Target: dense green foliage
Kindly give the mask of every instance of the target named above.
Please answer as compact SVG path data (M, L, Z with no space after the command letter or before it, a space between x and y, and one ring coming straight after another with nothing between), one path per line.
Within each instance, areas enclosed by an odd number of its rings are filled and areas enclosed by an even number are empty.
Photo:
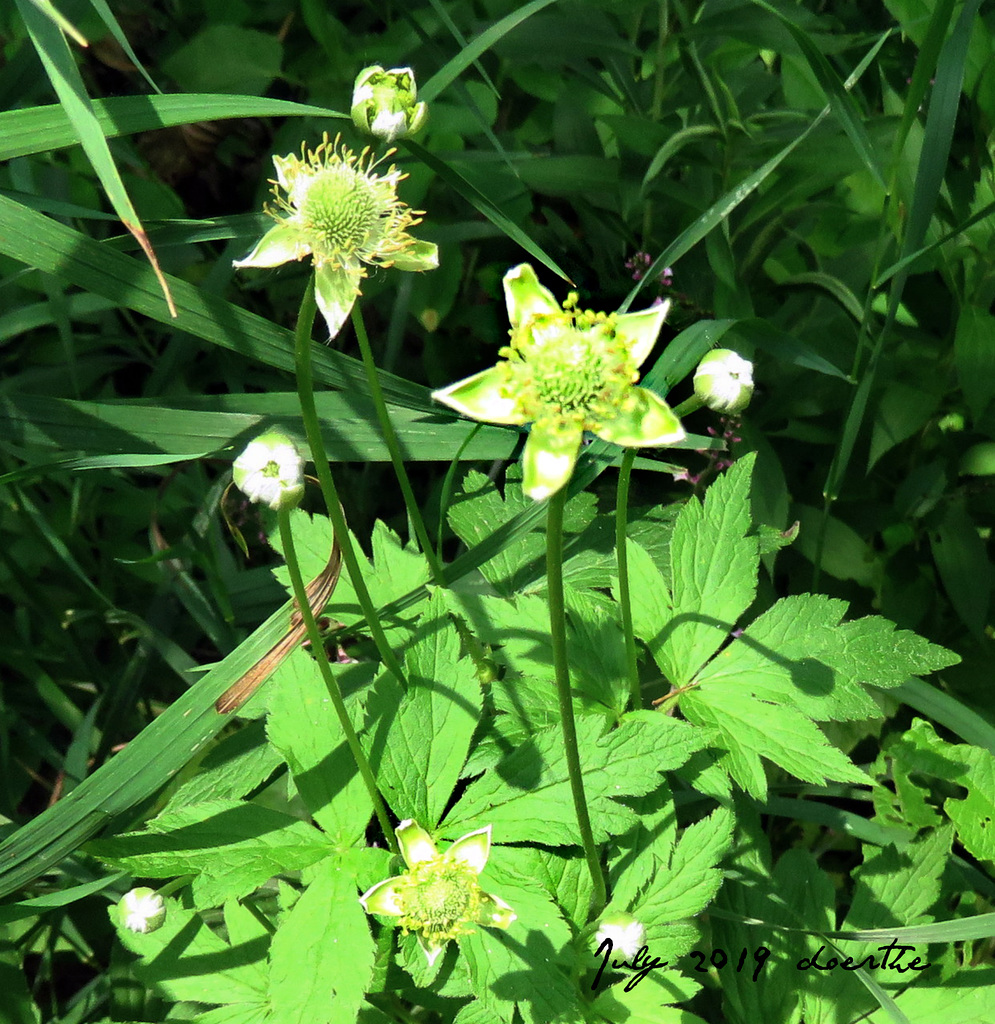
M0 1022L171 1021L213 1024L413 1024L986 1022L995 1019L995 706L990 539L995 503L995 9L979 0L886 0L885 5L797 0L473 0L59 5L86 48L57 28L49 5L21 0L0 10L0 623ZM349 117L354 81L365 66L414 69L428 121L379 166L403 169L399 197L422 216L411 234L438 248L438 268L414 274L370 266L353 317L329 343L320 317L310 347L317 418L376 617L346 565L319 624L347 719L337 720L310 644L299 643L286 558L310 581L335 563L327 501L310 485L303 508L278 516L228 490L232 460L261 432L278 428L304 444L300 350L308 344L311 260L234 270L267 229L272 161L338 135L357 153L370 144ZM753 361L756 394L741 416L690 410L680 444L638 451L627 496L621 448L595 437L581 449L558 530L555 506L523 495L521 421L477 425L432 400L431 392L494 365L509 337L503 275L528 262L559 302L576 290L581 308L627 313L670 299L670 315L639 382L678 409L693 409L691 373L710 348L730 348ZM518 915L509 928L453 926L439 952L362 904L377 883L418 873L376 815L358 763L367 759L392 824L413 818L439 842L439 865L457 839L492 826L479 885ZM641 978L595 954L609 915L632 915L657 967ZM366 332L425 531L405 507L361 347ZM137 885L165 886L166 923L145 934L129 929L115 904ZM214 701L262 664L273 673L237 714L219 713ZM565 739L560 655L565 641L578 743ZM590 819L578 817L578 778Z

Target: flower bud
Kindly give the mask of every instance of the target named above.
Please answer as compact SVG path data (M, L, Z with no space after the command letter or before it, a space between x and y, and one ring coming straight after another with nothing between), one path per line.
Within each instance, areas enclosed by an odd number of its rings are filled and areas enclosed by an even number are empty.
M355 81L351 111L352 119L358 129L389 143L420 131L427 120L427 104L416 102L417 90L413 71L409 68L397 68L386 70L379 66L371 66L362 70Z
M739 413L749 405L753 391L752 363L744 359L732 350L717 349L710 352L701 360L694 376L694 390L696 395L706 406L714 411L725 414Z
M623 954L626 959L632 959L644 944L645 938L645 926L629 913L617 912L604 917L599 923L598 930L595 936L595 949L599 948L606 938L611 940L613 950Z
M166 915L166 909L163 898L159 893L148 887L138 887L130 890L117 904L117 914L120 925L130 931L143 934L158 930L164 922Z
M282 433L273 431L264 434L252 441L233 464L233 479L235 484L251 501L265 504L273 510L291 509L299 504L304 492L303 468L304 462L292 440Z

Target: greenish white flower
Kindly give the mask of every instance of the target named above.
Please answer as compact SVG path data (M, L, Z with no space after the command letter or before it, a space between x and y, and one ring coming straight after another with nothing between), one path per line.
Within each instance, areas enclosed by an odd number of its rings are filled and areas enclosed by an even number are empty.
M163 925L166 915L166 910L163 898L159 893L148 887L138 887L130 890L119 902L117 906L118 919L122 927L130 931L143 934L155 931Z
M277 176L274 186L275 203L266 211L279 222L266 233L246 258L235 262L236 267L270 268L311 255L314 267L316 299L332 337L338 333L351 310L369 266L393 267L405 271L422 271L438 267L437 245L412 238L407 229L421 222L420 213L412 210L397 196L397 184L406 177L393 165L380 174L376 169L380 162L372 159L368 148L358 155L340 144L339 136L330 144L327 134L315 150L273 158Z
M510 345L500 349L505 361L432 394L434 398L474 419L503 424L533 424L523 452L523 490L535 500L543 500L563 487L571 476L585 431L591 431L606 440L629 447L670 445L686 437L682 425L665 401L649 389L634 386L639 377L638 368L650 354L669 309L669 302L635 313L608 314L578 309L578 296L573 292L562 305L539 283L533 268L525 263L510 270L504 277L504 290L511 327Z
M511 907L500 898L482 891L477 878L487 862L490 849L491 825L469 833L456 840L442 855L426 830L408 818L395 831L408 871L376 884L359 898L367 913L396 917L404 932L415 932L430 965L434 963L448 941L473 931L473 924L506 929L517 917Z
M611 939L612 949L623 954L630 961L644 944L646 934L644 925L632 915L624 912L619 912L604 916L600 922L594 939L596 951L606 939Z
M428 109L424 102L417 102L417 90L414 73L411 68L395 68L386 70L379 66L371 66L362 70L355 80L351 111L352 119L358 129L389 143L418 132L427 121Z
M252 441L233 463L233 479L236 486L253 502L264 504L274 510L294 508L299 504L304 492L303 459L293 441L285 435L275 430L264 434Z
M725 414L735 414L745 409L749 404L754 388L752 363L729 349L715 349L707 354L700 362L694 376L694 388L696 396L711 410Z

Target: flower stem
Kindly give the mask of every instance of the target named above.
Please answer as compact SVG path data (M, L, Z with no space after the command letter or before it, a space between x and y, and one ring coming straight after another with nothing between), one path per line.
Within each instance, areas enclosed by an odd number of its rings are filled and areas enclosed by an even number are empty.
M301 612L313 656L328 692L354 760L367 788L382 831L393 852L397 852L394 833L370 765L363 751L345 705L338 681L332 672L324 648L324 644L308 599L291 529L289 509L280 509L277 514L284 557L288 569L295 598Z
M629 488L632 468L636 453L635 449L629 448L624 451L618 478L616 516L616 555L619 589L618 593L624 637L627 669L632 705L635 710L641 707L641 695L636 644L633 629L627 557L627 519Z
M692 395L682 403L672 410L675 416L679 419L692 413L703 407L704 401L696 395Z
M370 632L385 666L406 686L403 671L386 638L364 580L341 506L325 450L314 400L310 348L313 323L316 309L313 274L303 296L295 332L295 358L298 393L305 431L329 517L340 546L345 565Z
M428 564L434 582L441 587L445 585L441 567L427 532L422 515L411 486L396 433L390 420L365 326L359 304L355 303L352 312L352 321L381 429L405 503L410 521Z
M563 487L550 498L547 510L546 555L551 641L560 715L571 790L580 834L593 885L590 918L596 917L606 905L607 893L598 851L594 841L584 789L570 685L569 667L567 653L565 611L562 570L563 552L563 516L567 489Z

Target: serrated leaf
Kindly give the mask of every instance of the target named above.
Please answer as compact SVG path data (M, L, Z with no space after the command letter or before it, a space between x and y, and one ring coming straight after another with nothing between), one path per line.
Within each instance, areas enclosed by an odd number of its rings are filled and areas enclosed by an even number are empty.
M406 650L405 671L408 687L399 704L382 701L392 680L381 679L384 684L370 700L371 730L376 737L370 759L383 793L398 817L415 819L426 828L433 829L440 818L459 779L481 711L482 693L472 659L460 656L460 639L446 612L447 599L437 591L417 626L417 640ZM387 726L382 729L378 718Z
M442 834L454 838L469 830L493 824L503 841L533 841L538 837L549 846L580 843L560 728L538 733L472 784L444 821ZM611 798L648 793L659 784L659 772L673 769L686 761L691 752L704 744L705 736L670 717L651 712L629 714L619 728L601 737L604 726L601 717L585 717L576 722L586 796L597 842L625 832L636 821L632 810Z
M519 479L520 471L509 470L503 498L494 483L483 474L471 470L463 480L463 493L458 496L448 511L448 520L454 532L468 547L472 547L519 514L535 505L533 500L523 494ZM537 578L544 577L545 531L542 523L538 523L480 567L481 573L501 596L512 597ZM581 492L568 501L565 508L563 527L568 553L571 539L583 532L594 521L596 496L588 492ZM572 581L569 556L564 563L564 580ZM580 572L586 571L586 558L574 567Z
M149 823L147 830L91 843L88 849L94 855L129 870L133 875L155 878L169 877L192 873L198 875L192 886L197 906L215 906L230 898L242 897L273 876L313 864L329 853L329 840L316 829L291 816L258 805L228 801L212 801L190 807L170 809Z
M273 1012L272 1024L348 1024L356 1019L374 968L374 946L367 917L358 901L355 877L335 858L329 858L313 868L309 884L290 912L284 918L272 941L269 993Z
M348 846L360 839L373 812L370 797L344 736L325 684L313 659L302 647L289 655L278 669L267 692L268 713L266 727L271 743L283 756L291 771L295 785L309 812L334 845ZM330 669L343 689L370 683L374 667L366 662L352 665L330 664ZM354 728L359 728L363 720L363 706L358 694L346 699L346 707Z
M667 869L660 874L632 912L639 920L658 925L693 916L701 912L715 896L722 882L722 874L719 864L732 845L733 816L727 808L718 808L712 814L688 827L675 848Z
M265 1000L267 985L265 960L269 945L269 937L230 945L211 931L196 912L182 908L177 899L166 898L167 913L163 924L158 930L144 934L135 933L119 927L118 934L123 945L142 959L132 967L140 981L173 1000L189 1000L210 1005L229 1003L257 1004ZM210 964L210 971L204 971L205 964Z
M495 850L481 878L483 888L498 894L512 906L518 916L507 931L483 928L459 939L460 952L466 958L477 997L503 1020L511 1020L511 1012L516 1004L526 1024L579 1024L583 1019L578 988L569 975L571 932L555 904L527 874L528 858L518 864L517 851Z
M358 554L361 571L374 605L380 608L424 584L429 578L429 569L423 555L412 547L403 545L398 535L379 520L374 524L371 536L372 563L362 555L362 547L351 533L353 545ZM304 579L311 579L325 567L331 547L331 528L328 520L320 516L311 516L299 509L293 511L291 522L295 545ZM362 610L347 572L343 571L328 606L328 614L346 623L363 621ZM405 609L405 613L383 617L381 624L392 644L407 639L420 602ZM277 579L291 592L288 572L284 565L273 571ZM270 538L274 547L282 551L276 531Z
M692 998L700 985L672 971L658 972L638 981L630 988L631 979L619 982L599 994L593 1005L593 1009L599 1020L629 1024L706 1024L701 1018L687 1010L671 1005L677 1002L684 1002Z
M743 458L709 488L703 504L691 500L683 507L675 525L671 546L673 617L655 637L646 639L666 678L677 687L688 683L723 642L752 601L755 592L759 555L757 539L746 535L750 527L748 499L753 456Z
M690 721L715 730L715 745L726 749L720 761L738 785L761 800L767 795L767 782L760 757L769 759L800 779L821 784L830 780L866 784L869 778L857 769L839 749L832 746L814 723L793 708L770 704L753 696L747 687L728 686L714 687L708 695L692 689L681 697L681 708Z
M261 723L252 723L221 739L212 746L197 766L196 774L184 782L182 773L178 778L182 783L170 799L178 805L189 805L212 800L238 800L257 787L272 774L281 763L280 755L266 740Z

